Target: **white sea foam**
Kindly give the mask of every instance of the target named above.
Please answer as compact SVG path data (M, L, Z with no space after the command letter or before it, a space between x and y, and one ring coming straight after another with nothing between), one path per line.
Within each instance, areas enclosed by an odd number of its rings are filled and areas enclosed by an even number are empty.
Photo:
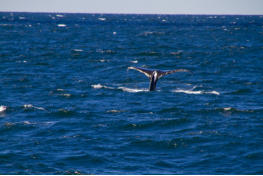
M59 24L56 26L61 27L66 27L66 24Z
M64 17L63 15L59 14L56 15L56 16L61 18Z
M220 93L216 91L212 91L207 93L218 95L220 95Z
M115 89L112 87L110 87L99 84L95 84L90 86L96 89L106 88L107 89Z
M57 89L57 91L64 91L64 89Z
M146 92L149 90L145 89L138 89L132 88L122 87L118 87L118 89L120 89L125 92L135 93L140 92Z
M95 84L90 86L95 89L97 89L105 88L106 89L114 89L118 90L117 89L121 90L125 92L135 93L140 92L146 92L149 90L145 89L138 89L134 88L120 87L111 87L99 84Z
M194 94L211 94L220 95L220 93L216 91L203 91L199 90L197 91L191 90L177 89L172 91L173 92L179 93Z
M6 111L7 107L8 106L1 105L0 108L0 113Z
M23 106L25 109L29 109L34 108L40 110L46 110L42 107L33 106L32 104L26 104Z
M33 105L31 104L26 104L25 103L24 108L33 108Z
M133 63L138 63L138 61L136 60L134 60L129 62Z
M104 21L107 19L105 18L100 17L101 18L97 18L99 19L97 20Z
M64 93L66 94L61 94L62 96L67 97L71 97L72 95L68 93Z
M114 110L109 110L106 112L111 113L116 113L123 112L121 110L117 110L113 109Z
M93 88L98 89L105 87L104 86L100 84L94 84L96 85L91 85Z
M73 49L73 51L78 52L82 52L84 50L80 49Z
M23 121L24 126L25 125L28 125L37 124L29 121Z
M232 110L232 107L227 107L223 108L225 111L229 111Z

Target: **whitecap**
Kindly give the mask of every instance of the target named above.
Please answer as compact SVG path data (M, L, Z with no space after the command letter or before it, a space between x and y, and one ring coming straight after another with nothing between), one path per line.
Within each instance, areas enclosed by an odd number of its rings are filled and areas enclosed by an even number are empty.
M138 63L138 61L136 60L132 61L129 62L133 63Z
M118 87L118 89L120 89L125 92L135 93L140 92L148 92L148 89L138 89L132 88L122 87Z
M24 17L19 17L20 21L21 20L27 19Z
M0 108L0 113L6 111L7 107L8 106L1 105Z
M220 95L220 93L216 91L203 91L199 90L197 91L191 90L177 89L172 91L173 92L179 93L194 94L209 94Z
M27 125L36 124L29 121L23 121L23 124Z
M109 89L115 89L112 87L110 87L99 84L95 84L90 86L93 88L98 89L104 88Z
M105 87L103 85L99 84L94 84L96 85L92 85L90 86L96 89L99 89Z
M73 95L66 93L64 94L62 94L62 96L67 97L71 97Z
M117 33L118 32L113 32L113 35L116 35Z
M123 112L121 110L117 110L113 109L114 110L109 110L106 112L111 113L116 113Z
M46 110L42 107L33 106L32 104L26 104L23 106L25 109L29 109L34 108L40 110Z
M31 104L26 104L22 107L27 108L32 108L34 106Z
M45 108L41 107L36 107L34 106L35 109L41 110L45 110Z
M61 27L66 27L66 24L59 24L56 26Z
M95 84L90 86L95 89L97 89L105 88L106 89L117 89L121 90L125 92L135 93L140 92L146 92L149 90L147 89L138 89L134 88L120 87L114 88L116 87L111 87L99 84Z
M78 52L82 52L84 50L80 49L73 49L73 51Z
M220 93L216 91L209 91L211 92L206 92L208 93L218 95L220 95Z
M232 107L227 107L223 108L225 111L229 111L232 110Z
M176 89L177 90L173 90L173 92L181 93L192 94L202 94L202 91L196 91L190 90Z
M57 89L57 91L64 91L64 89Z
M61 18L65 16L64 15L58 14L56 16Z
M97 18L99 19L97 20L104 21L107 19L105 18L100 17L101 18Z

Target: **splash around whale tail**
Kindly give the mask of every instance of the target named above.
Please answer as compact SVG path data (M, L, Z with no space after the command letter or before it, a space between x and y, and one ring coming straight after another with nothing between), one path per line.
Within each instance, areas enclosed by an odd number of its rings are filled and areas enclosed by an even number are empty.
M128 69L131 69L136 70L142 73L147 76L150 80L150 83L149 90L152 91L156 89L156 86L158 79L165 75L166 75L178 72L190 72L189 70L183 69L179 69L166 71L156 70L147 69L139 67L128 67Z

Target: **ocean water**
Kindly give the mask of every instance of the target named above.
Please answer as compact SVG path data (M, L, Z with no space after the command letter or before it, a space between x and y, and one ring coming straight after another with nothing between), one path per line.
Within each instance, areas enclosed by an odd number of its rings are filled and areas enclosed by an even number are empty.
M151 15L113 15L91 14L7 13L0 13L0 170L0 174L263 174L263 48L263 16L237 16ZM190 70L192 73L176 73L162 77L157 84L157 91L148 91L149 79L135 70L126 70L130 65L154 69L169 70L182 68Z

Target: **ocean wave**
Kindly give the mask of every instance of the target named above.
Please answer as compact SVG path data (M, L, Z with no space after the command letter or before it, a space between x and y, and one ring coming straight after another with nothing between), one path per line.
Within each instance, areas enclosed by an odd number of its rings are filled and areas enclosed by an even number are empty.
M65 16L60 14L59 14L55 15L60 18L63 18Z
M82 52L84 50L80 49L73 49L73 51L78 52Z
M106 18L101 17L97 19L100 21L106 21Z
M121 110L111 109L113 110L108 110L105 112L110 113L118 113L123 112L125 111Z
M0 113L6 111L7 107L8 106L1 105L0 108Z
M41 107L34 106L31 104L26 104L22 106L26 109L34 109L43 110L47 110L45 108Z
M154 36L164 35L165 33L164 32L152 31L147 31L143 32L137 35L140 36L147 36L156 35Z
M61 27L66 27L68 25L64 24L59 24L56 26Z
M129 61L132 63L138 63L138 60L131 60L133 61Z
M177 89L172 91L173 92L179 93L192 94L197 94L195 95L200 94L210 94L219 95L221 94L217 91L208 91L196 90L198 91L191 90Z
M113 87L109 87L104 85L99 84L95 84L90 86L95 89L103 89L101 88L110 89L115 89Z
M140 89L132 88L122 87L118 87L118 89L120 89L125 92L135 93L140 92L148 92L148 89Z
M173 128L175 126L179 127L178 126L186 124L190 122L190 120L186 118L180 118L176 119L166 119L151 121L146 121L138 123L129 123L119 127L122 128L126 130L138 130L152 128L157 128L155 127L167 129L168 128Z
M148 89L139 89L135 88L121 87L123 86L117 87L111 87L99 84L95 84L90 86L95 89L101 89L103 88L108 89L121 90L125 92L133 93L144 92L148 92Z
M260 108L256 109L241 109L233 107L229 107L231 106L227 107L220 107L205 109L201 109L196 112L203 113L219 113L217 112L226 113L250 113L261 112L263 111L262 107L260 110Z
M136 56L159 56L162 54L160 52L152 51L142 51L144 52L135 53Z

